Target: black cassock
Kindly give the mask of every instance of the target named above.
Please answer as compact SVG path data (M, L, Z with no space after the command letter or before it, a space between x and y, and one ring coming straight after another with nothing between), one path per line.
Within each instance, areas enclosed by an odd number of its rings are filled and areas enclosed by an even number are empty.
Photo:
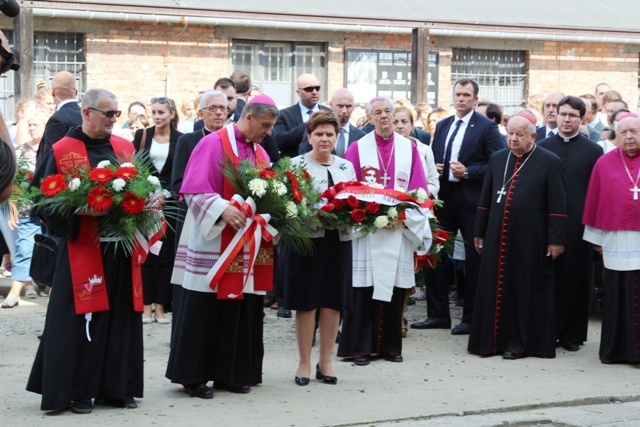
M489 161L477 212L474 236L484 238L479 276L468 348L469 352L484 356L510 351L524 356L555 357L555 297L553 260L546 256L548 244L564 244L566 237L566 201L562 168L558 157L543 149L537 147L523 156L517 158L507 149L494 154ZM505 193L498 204L498 193L506 180ZM524 165L511 181L507 181L525 161ZM505 176L506 159L509 161Z
M592 170L603 151L601 147L580 133L566 142L563 137L556 135L537 144L561 158L565 179L567 199L568 231L565 253L558 258L556 268L556 324L557 338L562 343L583 344L587 338L590 290L590 275L592 260L587 242L583 240L584 228L582 220L586 195Z
M110 310L93 313L89 328L91 339L89 343L85 331L85 316L75 314L75 309L68 252L66 241L75 239L79 231L79 216L63 217L40 208L38 214L48 225L52 232L63 239L58 251L53 287L47 310L44 330L27 385L27 391L42 394L41 410L61 410L69 407L72 400L102 397L120 399L143 396L143 350L141 312L134 312L131 282L131 258L122 251L121 246L116 253L113 243L101 243L103 266ZM67 135L85 142L90 164L94 168L100 161L114 158L114 153L108 139L93 140L76 128ZM57 173L55 160L52 154L36 172L33 183L39 183L42 178Z

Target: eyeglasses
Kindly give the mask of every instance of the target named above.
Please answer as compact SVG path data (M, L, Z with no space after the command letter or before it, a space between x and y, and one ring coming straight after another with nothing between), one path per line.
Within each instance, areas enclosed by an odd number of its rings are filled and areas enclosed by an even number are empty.
M0 74L3 74L10 70L19 71L20 65L15 62L15 55L4 48L0 44L0 57L2 57L3 61L2 67L0 69Z
M110 119L114 117L118 118L120 117L122 112L119 110L113 110L105 111L90 107L88 107L88 109L102 113L105 117Z
M302 88L299 88L299 90L302 90L308 93L310 93L314 91L314 90L318 92L321 90L321 86L317 85L319 86L310 86Z
M559 113L558 116L559 118L564 119L568 118L573 120L576 119L580 119L580 116L575 114L565 113Z
M175 109L174 104L172 99L167 97L155 97L150 99L150 103L152 104L157 103L164 104L168 104L170 108L171 111L175 111Z
M210 106L202 108L202 110L206 110L212 113L213 113L219 110L220 111L225 112L227 111L227 107L223 105L210 105Z

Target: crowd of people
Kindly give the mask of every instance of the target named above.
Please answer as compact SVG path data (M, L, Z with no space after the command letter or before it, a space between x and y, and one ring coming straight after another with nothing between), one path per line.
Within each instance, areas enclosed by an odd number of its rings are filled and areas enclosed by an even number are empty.
M84 238L98 214L88 207L69 218L47 208L26 209L2 221L17 229L17 238L3 232L7 254L3 272L15 281L1 308L17 307L23 286L26 299L39 295L28 274L34 237L43 228L60 240L45 326L26 389L42 395L42 410L89 413L96 404L133 408L143 393L143 324L172 325L166 377L194 398L212 399L216 389L245 394L262 381L264 308L277 308L277 317L294 317L299 361L292 374L295 385L308 386L312 375L324 384L336 385L339 379L332 365L336 343L336 355L362 367L377 359L397 363L403 362L402 345L408 326L403 313L415 286L425 287L426 320L410 324L413 329L451 329L450 302L453 291L463 310L462 321L450 330L452 335L469 335L468 352L482 356L500 355L504 358L555 357L557 346L577 352L586 340L590 301L595 286L603 290L602 363L640 363L639 281L640 273L640 221L639 179L640 120L614 90L599 84L594 94L532 96L524 106L506 115L500 106L479 98L479 86L473 79L461 79L453 86L453 111L381 97L371 98L359 119L353 94L343 87L334 91L325 106L320 99L322 85L317 77L306 73L296 79L298 103L279 110L270 96L261 94L242 70L217 80L212 88L180 106L169 97L150 97L129 104L125 123L118 127L118 97L105 89L89 89L78 105L74 77L65 70L55 75L51 89L42 86L34 100L21 103L13 130L18 156L27 159L36 186L47 175L64 171L69 156L93 167L109 156L145 152L162 188L149 197L161 204L171 201L181 215L167 215L168 227L158 252L150 253L141 267L142 295L131 278L138 262L109 239L94 241ZM314 226L310 231L315 255L302 256L283 243L261 247L260 262L274 274L252 274L242 251L226 271L212 279L211 270L249 219L233 200L234 190L219 166L223 159L267 169L285 157L307 168L318 193L339 182L361 181L389 190L426 190L429 197L444 202L434 210L440 227L458 239L463 268L456 268L453 252L444 254L422 283L416 283L414 251L427 237L428 219L418 211L407 213L402 226L386 227L369 234ZM81 315L73 290L82 259L99 250L108 309ZM319 352L314 371L313 348L319 330Z

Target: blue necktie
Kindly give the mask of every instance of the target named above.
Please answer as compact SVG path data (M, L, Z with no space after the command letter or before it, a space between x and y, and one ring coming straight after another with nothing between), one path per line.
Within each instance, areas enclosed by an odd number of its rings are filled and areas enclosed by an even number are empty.
M547 138L549 138L553 136L554 136L554 132L551 130L550 130L547 136Z
M452 146L461 124L464 121L460 119L456 122L456 126L454 131L449 139L448 144L446 148L445 155L443 163L443 176L445 180L448 180L449 174L449 163L451 159Z

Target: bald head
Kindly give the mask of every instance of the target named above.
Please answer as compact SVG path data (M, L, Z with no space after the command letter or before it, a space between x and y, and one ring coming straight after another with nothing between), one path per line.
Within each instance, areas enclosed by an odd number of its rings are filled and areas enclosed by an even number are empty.
M330 104L332 109L339 121L340 127L345 127L348 123L355 106L354 96L350 91L344 88L340 88L333 92Z
M313 109L319 100L320 88L320 82L313 74L301 74L297 80L297 88L296 92L300 99L301 104L307 108Z
M77 95L77 92L75 80L75 76L67 71L59 71L54 77L52 81L52 92L56 105L63 101L71 99L76 99Z

